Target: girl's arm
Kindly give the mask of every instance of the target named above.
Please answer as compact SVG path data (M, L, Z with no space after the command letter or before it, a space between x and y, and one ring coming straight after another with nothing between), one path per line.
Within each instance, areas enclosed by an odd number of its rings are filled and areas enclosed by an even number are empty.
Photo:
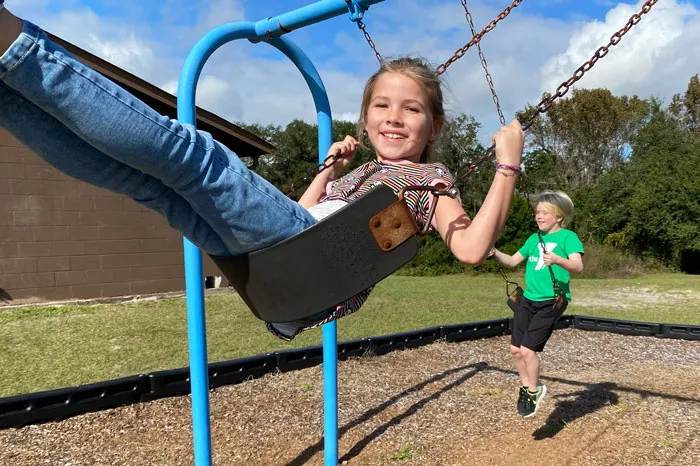
M321 198L325 193L327 183L336 179L340 176L345 168L350 164L354 157L359 146L358 141L351 136L346 136L344 140L333 143L330 147L326 158L335 154L340 154L343 158L337 162L331 167L320 172L314 179L301 197L298 202L301 206L307 209L317 204Z
M333 173L333 169L327 169L320 172L316 176L300 198L298 202L301 206L307 209L317 204L321 198L325 193L326 184L334 179Z
M468 264L478 264L484 261L501 232L508 212L515 188L516 178L515 173L500 169L496 173L488 193L479 211L471 222L463 208L460 199L453 199L446 196L440 197L435 211L437 229L445 242L457 259ZM499 163L519 166L524 142L524 135L519 121L515 120L508 126L504 126L493 138L496 148L496 157Z
M543 257L543 260L546 265L558 265L571 273L579 273L583 271L583 265L581 253L574 253L570 254L568 260L551 252L546 252Z
M518 265L524 261L524 258L519 251L511 255L506 254L494 248L493 251L494 252L493 256L502 264L508 267L514 267Z

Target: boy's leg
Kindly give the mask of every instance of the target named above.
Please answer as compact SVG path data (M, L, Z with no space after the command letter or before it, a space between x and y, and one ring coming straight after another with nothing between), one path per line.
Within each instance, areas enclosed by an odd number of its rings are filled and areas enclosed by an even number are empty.
M229 150L205 133L160 115L112 82L79 62L59 46L49 41L44 33L31 23L25 22L23 32L0 59L0 79L37 106L58 120L71 131L104 154L154 177L183 197L222 239L232 254L243 253L269 246L289 237L314 223L314 219L305 209L282 194L272 185L253 173Z
M514 364L521 378L521 382L524 386L528 386L529 382L529 378L526 369L525 363L521 349L529 327L532 316L531 301L524 297L521 297L518 309L514 312L513 319L513 325L510 350L514 361Z
M179 231L200 248L213 254L227 255L228 251L219 237L203 219L197 215L191 207L183 198L154 178L104 155L72 133L52 117L39 109L0 81L0 128L6 129L24 144L57 169L75 178L113 191L130 197L139 203L154 210L164 216L173 228Z
M521 297L518 307L514 310L513 321L513 328L512 332L510 350L514 363L515 367L519 374L521 382L517 404L517 410L519 414L523 415L527 396L527 387L530 382L522 352L522 342L525 336L532 316L528 301L525 297Z
M529 399L526 417L534 415L541 403L546 393L546 385L539 383L540 371L540 361L537 353L542 352L551 336L555 325L562 313L554 308L554 300L549 300L540 302L532 302L534 314L529 326L528 331L523 341L523 347L528 374L532 377L531 382L534 386L529 386L528 391Z
M521 355L523 364L525 367L525 380L524 384L531 392L536 391L539 384L540 368L540 363L539 358L536 352L524 346L521 346Z

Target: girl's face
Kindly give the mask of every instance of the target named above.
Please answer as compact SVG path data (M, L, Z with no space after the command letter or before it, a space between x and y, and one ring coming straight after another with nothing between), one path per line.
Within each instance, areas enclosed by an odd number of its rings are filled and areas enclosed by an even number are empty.
M543 204L537 204L536 208L535 217L536 222L538 227L540 231L548 233L552 233L557 231L561 228L560 223L563 218L554 216Z
M418 83L408 76L398 73L384 73L376 81L367 111L365 128L380 161L408 160L417 164L427 144L433 136L433 129L432 120L429 114L428 100L426 94Z

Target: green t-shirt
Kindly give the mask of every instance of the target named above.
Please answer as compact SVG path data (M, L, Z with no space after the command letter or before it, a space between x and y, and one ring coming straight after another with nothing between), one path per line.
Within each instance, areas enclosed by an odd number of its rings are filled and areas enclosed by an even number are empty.
M554 290L548 266L544 265L538 233L534 233L526 241L519 251L526 261L526 273L525 277L526 287L523 295L533 301L545 301L554 298ZM564 258L568 259L570 254L577 253L584 253L583 246L580 240L573 231L563 228L553 233L542 235L546 250ZM570 278L570 272L555 264L552 268L557 284L566 297L567 301L571 300L569 284Z

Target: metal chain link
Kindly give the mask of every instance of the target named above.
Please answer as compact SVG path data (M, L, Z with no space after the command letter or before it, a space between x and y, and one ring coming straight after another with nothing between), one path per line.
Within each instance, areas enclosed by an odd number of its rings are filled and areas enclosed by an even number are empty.
M500 104L491 75L489 71L486 59L479 42L476 44L482 67L484 70L486 79L491 92L492 96L501 124L505 126L506 122L502 111L500 107ZM501 265L497 260L496 265L497 271L500 273L504 280L506 285L506 295L510 297L509 285L513 284L519 288L519 284L510 280L501 266ZM466 0L461 0L461 3L465 12L465 15L473 37L476 35L476 30L474 26L472 16L468 8Z
M289 197L297 190L299 185L303 185L305 183L309 181L321 172L329 168L330 168L342 158L339 154L332 154L327 156L323 163L318 164L312 173L309 175L292 183L286 195Z
M468 49L477 44L478 44L482 37L489 32L494 29L497 23L507 17L511 10L521 4L522 0L515 0L507 7L479 33L473 36L473 38L466 44L462 47L456 50L452 57L450 57L447 61L436 68L436 74L439 75L443 74L451 64L463 57Z
M498 113L501 124L505 126L506 122L500 106L500 102L496 92L492 77L489 71L486 59L479 42L477 44L478 53L482 67L485 72L487 82L489 86L496 109ZM473 22L472 16L468 8L466 0L461 0L461 3L465 11L465 15L471 30L473 36L477 35Z
M383 59L376 47L374 42L371 37L369 33L367 32L366 27L362 20L357 20L358 28L362 31L365 38L368 44L373 51L377 59L380 64L382 63Z

